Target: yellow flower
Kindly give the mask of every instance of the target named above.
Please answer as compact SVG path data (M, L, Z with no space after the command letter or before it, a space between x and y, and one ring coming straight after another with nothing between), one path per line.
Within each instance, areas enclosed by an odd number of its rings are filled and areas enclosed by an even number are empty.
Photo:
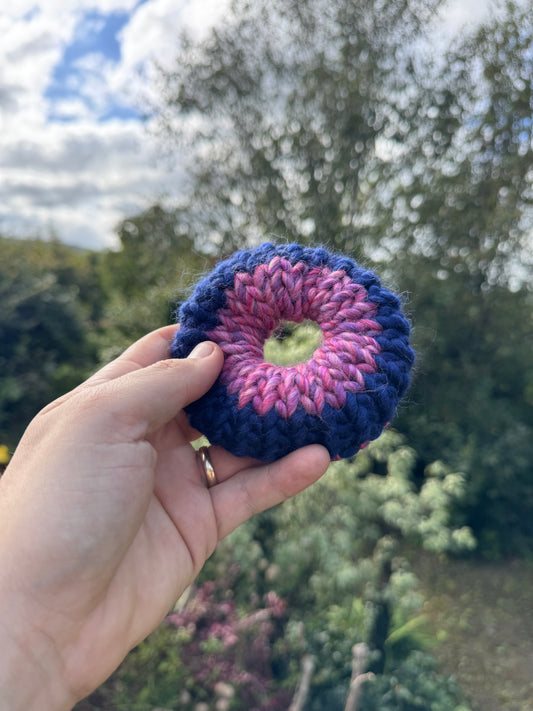
M10 459L10 456L8 448L6 445L0 445L0 465L4 465L8 463Z

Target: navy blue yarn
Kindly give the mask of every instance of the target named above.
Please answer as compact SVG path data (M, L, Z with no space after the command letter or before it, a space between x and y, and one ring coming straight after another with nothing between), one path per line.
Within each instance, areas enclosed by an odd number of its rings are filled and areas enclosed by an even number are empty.
M197 344L208 339L207 333L219 325L218 311L226 305L226 291L233 288L235 275L239 272L252 273L261 263L268 263L276 256L285 258L293 265L299 262L346 272L351 279L366 288L368 300L376 304L378 310L374 320L380 323L382 331L376 338L382 352L375 356L378 372L364 375L364 391L347 394L344 408L335 408L327 404L319 416L309 414L300 405L289 419L281 418L274 408L263 416L257 414L251 402L239 410L237 394L229 394L219 379L204 396L186 408L190 424L207 436L211 444L221 445L236 456L250 456L267 461L273 461L304 445L318 443L326 447L332 459L353 456L365 442L377 438L386 424L393 418L399 401L409 385L409 375L414 359L414 353L409 344L410 323L402 312L399 297L382 287L376 274L362 268L349 258L333 254L322 248L304 247L296 244L280 245L266 243L254 249L240 251L218 264L210 274L199 281L190 299L180 307L178 317L180 327L171 346L172 357L185 358Z

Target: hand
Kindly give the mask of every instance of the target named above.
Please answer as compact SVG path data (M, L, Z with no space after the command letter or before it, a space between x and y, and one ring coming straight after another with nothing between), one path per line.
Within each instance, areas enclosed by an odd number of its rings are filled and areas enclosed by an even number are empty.
M167 360L174 327L162 328L145 337L79 387L45 408L31 423L0 483L0 601L3 641L0 645L0 706L12 709L68 709L104 681L132 648L155 628L199 571L219 540L252 515L303 490L323 474L330 460L327 451L318 445L306 447L270 465L234 457L218 446L209 449L219 484L207 489L191 440L199 436L189 428L182 407L205 393L214 382L222 366L223 354L215 344L202 344L185 360Z

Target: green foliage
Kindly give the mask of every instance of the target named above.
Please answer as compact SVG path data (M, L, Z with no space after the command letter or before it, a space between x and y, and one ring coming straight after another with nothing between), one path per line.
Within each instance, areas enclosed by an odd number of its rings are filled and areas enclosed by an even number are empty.
M429 550L447 551L470 550L475 544L469 529L454 529L450 523L450 506L463 495L464 485L461 475L449 471L440 462L432 466L420 490L413 484L414 453L396 432L388 431L350 462L344 461L332 465L327 475L310 490L289 502L278 512L273 559L279 570L276 587L280 595L288 600L290 607L299 610L313 640L310 651L320 660L321 673L330 678L340 670L330 663L332 647L340 651L346 673L352 643L372 638L372 629L380 612L387 609L390 621L374 641L383 656L391 626L402 626L419 608L421 599L416 590L416 581L401 550L406 545L421 546ZM353 626L324 627L324 621L332 622L341 618L340 609L344 610L344 619L353 621ZM353 599L362 599L365 604L365 616L354 615ZM321 609L323 616L306 621L304 611L308 609ZM334 607L330 615L327 610L332 603Z
M321 331L317 324L311 321L306 321L298 325L294 323L285 323L276 329L275 333L265 342L264 351L264 361L276 365L287 366L307 361L319 346L321 342Z
M193 248L193 242L187 233L187 226L181 223L179 212L175 210L165 210L157 204L137 215L123 220L117 227L117 232L120 242L120 250L107 252L104 257L103 269L105 276L111 287L119 292L126 299L136 298L144 295L146 289L157 288L171 294L173 290L177 293L187 276L187 272L206 266L205 261Z
M0 238L1 261L0 266L0 299L2 306L0 317L0 439L13 448L30 419L48 402L78 384L97 361L94 332L103 307L103 299L96 264L91 255L81 253L54 242L29 242Z
M108 326L101 345L103 359L108 360L117 355L128 345L148 332L173 321L177 303L185 297L187 292L201 274L211 266L211 262L193 247L186 221L181 221L179 211L164 209L158 205L154 205L139 215L125 219L117 227L120 244L120 250L106 252L102 257L102 278L109 295L106 307L106 317Z
M161 626L129 655L127 663L122 665L112 678L88 699L77 707L82 711L93 709L109 708L118 711L152 711L153 707L172 708L179 708L181 701L185 698L183 693L187 679L187 672L182 662L184 632Z
M455 709L451 699L458 698L452 683L432 671L426 685L411 678L415 661L403 666L414 650L425 649L431 640L425 617L419 613L423 601L407 553L420 547L433 551L459 552L473 549L474 542L470 529L452 527L449 508L464 495L464 478L437 461L430 466L421 484L415 484L416 455L397 432L388 431L350 461L336 462L316 485L278 508L251 521L221 544L204 575L219 575L235 561L239 561L239 576L234 589L236 598L245 604L251 589L260 594L272 588L288 604L288 620L284 635L291 651L288 672L293 689L296 685L300 657L309 653L317 660L308 709L343 709L351 672L351 648L355 642L368 641L374 651L370 663L379 665L379 682L375 689L392 708L407 709L389 690L401 683L412 697L447 704L434 708ZM428 656L424 669L431 663Z
M469 707L462 700L462 696L456 682L451 678L446 678L439 674L435 667L435 660L429 655L421 651L415 650L387 674L379 676L365 684L362 701L360 707L361 711L469 711Z

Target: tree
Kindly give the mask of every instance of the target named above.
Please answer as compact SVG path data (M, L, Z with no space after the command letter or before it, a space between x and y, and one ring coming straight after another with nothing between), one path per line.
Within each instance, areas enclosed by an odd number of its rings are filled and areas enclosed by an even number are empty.
M96 364L97 358L94 331L103 306L98 277L91 257L54 242L11 240L0 238L2 261L0 265L0 298L2 305L0 316L0 441L14 447L31 418L48 402L78 384Z
M401 265L395 271L410 296L415 322L415 345L421 354L420 375L410 395L417 407L404 411L398 422L423 459L430 461L438 455L464 470L469 477L468 495L461 513L474 528L486 555L530 549L533 492L529 466L533 456L533 401L531 397L533 366L530 355L533 333L531 279L533 262L529 240L533 228L531 155L533 150L533 65L530 48L533 42L532 10L508 2L478 33L459 39L443 59L425 60L423 70L414 73L418 89L406 110L410 124L390 137L389 158L379 171L381 187L372 209L384 253Z
M108 327L101 344L102 358L107 360L117 355L134 340L154 329L172 322L177 306L199 274L211 266L213 258L195 249L186 215L182 215L179 210L168 210L156 204L141 213L125 219L116 227L121 249L103 253L101 267L103 284L108 294L105 314Z
M394 0L370 3L338 1L234 2L228 20L199 45L186 38L174 70L163 74L163 102L158 108L164 137L188 148L185 158L191 188L187 198L192 221L200 227L195 238L220 245L224 251L264 238L266 232L313 241L318 240L350 251L357 250L362 225L358 221L359 186L368 157L374 153L376 140L390 120L388 97L408 60L407 47L439 4L439 0Z
M196 266L204 266L202 256L195 252L193 241L188 232L188 225L177 210L167 210L156 204L137 215L126 218L117 227L116 231L120 241L120 250L106 252L103 267L108 281L127 299L143 296L146 290L155 287L168 290L177 289L184 272L192 266L196 256Z
M432 46L423 51L425 29L439 3L395 0L366 4L337 0L333 3L235 3L227 22L200 43L185 42L174 71L163 74L162 135L177 140L188 167L189 189L183 203L199 245L215 244L224 251L262 239L266 233L277 233L284 239L325 243L368 263L372 260L384 278L409 296L420 366L410 400L398 422L425 463L441 457L467 473L469 494L459 515L475 528L487 555L526 549L533 533L530 516L533 492L529 469L533 454L533 416L531 346L531 237L532 63L530 47L533 40L531 3L499 5L485 25L460 37L444 55L436 57Z

